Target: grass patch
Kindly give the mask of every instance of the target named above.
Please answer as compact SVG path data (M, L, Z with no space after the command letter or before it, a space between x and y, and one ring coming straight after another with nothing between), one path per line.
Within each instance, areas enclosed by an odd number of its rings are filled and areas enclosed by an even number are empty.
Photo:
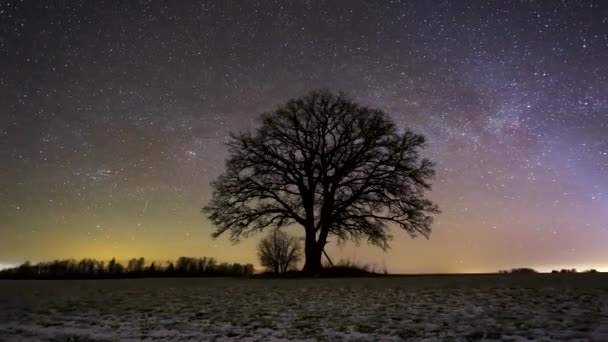
M356 332L367 334L375 332L376 328L376 327L366 324L357 324L354 328Z

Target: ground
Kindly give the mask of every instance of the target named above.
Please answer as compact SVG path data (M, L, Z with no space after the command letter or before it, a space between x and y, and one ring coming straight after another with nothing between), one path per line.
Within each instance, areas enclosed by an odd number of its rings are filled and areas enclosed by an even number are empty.
M230 340L259 341L315 340L336 341L473 341L477 340L530 341L608 341L608 274L578 275L486 276L423 276L376 278L334 279L160 279L77 281L0 281L0 341L226 341Z

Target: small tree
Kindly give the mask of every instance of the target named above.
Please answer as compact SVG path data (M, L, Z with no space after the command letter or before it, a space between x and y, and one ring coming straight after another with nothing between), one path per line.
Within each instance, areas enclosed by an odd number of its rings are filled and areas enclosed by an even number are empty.
M201 274L205 273L205 271L207 264L207 258L205 257L203 258L199 258L197 262L197 271L200 275Z
M255 270L253 265L251 264L246 264L244 267L244 275L250 276L250 275L254 274Z
M206 269L206 273L210 274L215 272L216 270L217 265L217 261L212 257L207 260Z
M258 249L258 256L262 265L273 271L275 273L283 273L296 266L296 264L300 261L302 248L298 239L287 234L279 230L274 230L259 242Z
M128 272L132 272L139 273L143 272L145 264L145 259L142 257L138 258L133 258L129 260L126 270Z
M113 258L109 261L108 266L108 270L106 271L111 274L116 273L116 266L117 264L115 258Z

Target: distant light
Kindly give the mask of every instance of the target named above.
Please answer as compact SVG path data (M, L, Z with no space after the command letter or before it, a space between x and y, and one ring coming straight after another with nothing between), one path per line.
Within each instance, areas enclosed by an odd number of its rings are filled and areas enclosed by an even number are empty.
M16 267L18 265L5 263L0 263L0 270L3 270L4 269Z

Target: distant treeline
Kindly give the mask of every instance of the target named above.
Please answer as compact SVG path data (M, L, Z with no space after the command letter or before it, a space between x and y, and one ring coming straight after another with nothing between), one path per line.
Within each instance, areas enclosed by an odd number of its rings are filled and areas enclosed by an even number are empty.
M501 270L497 273L502 274L533 274L540 273L534 269L530 268L523 267L521 268L514 268L510 270ZM563 269L559 270L552 270L551 274L564 273L577 273L579 272L575 269ZM585 270L581 272L583 273L597 273L597 270L593 269L588 269L590 270Z
M236 263L219 263L213 258L202 258L180 257L174 262L167 262L161 263L153 262L146 266L145 258L134 258L128 261L126 266L113 259L107 262L86 258L79 261L72 259L35 263L26 262L19 266L0 271L0 278L5 279L82 279L115 278L164 277L238 277L249 276L254 273L254 267L250 264L243 265Z

